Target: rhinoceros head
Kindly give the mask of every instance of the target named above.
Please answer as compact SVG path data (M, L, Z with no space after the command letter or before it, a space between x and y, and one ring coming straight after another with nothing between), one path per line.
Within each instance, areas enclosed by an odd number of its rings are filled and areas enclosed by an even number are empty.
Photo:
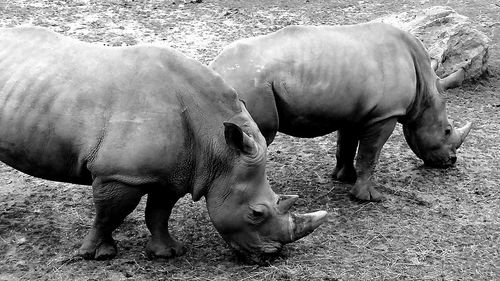
M230 122L224 122L226 143L234 154L233 161L228 167L232 170L223 173L227 176L220 176L212 185L211 191L207 193L206 198L209 214L214 225L221 235L231 247L244 256L255 262L261 262L271 254L278 252L284 244L292 242L310 233L325 221L327 213L323 211L306 214L294 214L289 211L298 196L279 196L273 192L267 179L265 171L267 146L264 138L259 132L256 124L252 122L248 123L243 126Z
M447 167L452 165L457 161L456 151L461 145L471 129L471 124L470 122L461 128L456 128L448 121L445 103L439 93L446 89L456 87L462 82L464 74L463 69L454 73L444 79L436 79L436 93L425 98L419 107L418 117L412 122L407 123L403 125L403 130L405 138L410 147L415 154L424 161L425 165L436 167Z

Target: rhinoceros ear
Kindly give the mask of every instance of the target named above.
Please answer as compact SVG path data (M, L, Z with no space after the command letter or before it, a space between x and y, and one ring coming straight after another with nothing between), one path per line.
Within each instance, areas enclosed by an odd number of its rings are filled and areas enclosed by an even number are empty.
M231 148L246 154L251 154L255 152L256 148L254 140L249 137L246 133L245 134L239 125L229 122L224 122L225 130L225 138L226 142Z

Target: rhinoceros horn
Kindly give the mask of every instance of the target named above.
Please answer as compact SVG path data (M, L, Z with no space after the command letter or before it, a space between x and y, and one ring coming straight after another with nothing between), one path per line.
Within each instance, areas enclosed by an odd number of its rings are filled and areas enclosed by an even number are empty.
M463 81L465 77L465 71L462 67L460 69L451 74L444 78L439 80L439 82L443 88L444 90L457 87L460 86Z
M456 133L458 137L458 138L456 146L457 150L459 148L471 130L472 124L471 122L468 122L466 125L460 128L456 129Z
M296 215L291 213L289 216L289 237L285 237L283 242L287 243L295 241L309 234L313 231L326 220L327 212L325 211L319 211L311 213Z
M280 195L278 205L278 211L282 214L284 214L288 212L294 203L298 200L299 196L297 195Z
M434 71L436 71L438 67L438 61L435 59L431 59L431 66Z
M319 211L311 213L305 214L298 214L290 213L289 211L293 204L298 200L299 196L297 195L280 195L278 204L277 209L280 214L285 215L285 219L288 218L288 222L284 222L288 224L288 233L284 233L285 236L280 239L282 243L289 243L297 240L309 234L313 231L326 220L327 211Z

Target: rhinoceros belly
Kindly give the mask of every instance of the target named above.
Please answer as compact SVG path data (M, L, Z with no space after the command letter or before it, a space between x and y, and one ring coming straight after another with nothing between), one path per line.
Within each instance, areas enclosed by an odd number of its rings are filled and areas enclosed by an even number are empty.
M276 104L279 117L279 131L296 137L316 137L324 135L340 129L344 127L348 127L358 123L362 120L371 106L370 104L364 101L367 95L365 87L359 87L356 89L352 86L355 82L347 82L346 86L340 87L332 85L331 81L335 82L335 79L318 79L317 83L304 82L299 78L291 76L283 78L276 83L275 92Z

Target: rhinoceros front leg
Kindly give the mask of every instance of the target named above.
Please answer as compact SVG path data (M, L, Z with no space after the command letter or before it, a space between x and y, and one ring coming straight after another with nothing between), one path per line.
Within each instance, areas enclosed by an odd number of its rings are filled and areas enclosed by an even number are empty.
M149 192L146 207L146 224L152 235L146 247L146 252L149 257L156 258L168 258L184 254L184 246L170 235L168 227L168 223L171 213L173 207L179 198L177 195L158 189L157 191Z
M383 197L380 192L376 190L371 180L376 165L382 148L385 143L393 131L397 121L394 117L374 124L368 128L361 134L358 152L356 160L356 165L357 179L353 187L350 192L356 198L360 200L373 201L379 201L383 199Z
M108 182L104 183L97 179L93 181L93 192L96 214L93 227L84 239L81 247L77 253L85 259L95 259L100 260L109 259L115 257L117 253L116 245L112 237L112 232L121 224L125 217L135 209L144 193L140 188L129 186L119 182Z
M338 130L337 137L336 159L337 161L336 166L332 175L334 179L344 182L353 183L356 181L357 177L356 171L354 167L354 159L358 145L359 140L357 134L349 130L345 129Z

